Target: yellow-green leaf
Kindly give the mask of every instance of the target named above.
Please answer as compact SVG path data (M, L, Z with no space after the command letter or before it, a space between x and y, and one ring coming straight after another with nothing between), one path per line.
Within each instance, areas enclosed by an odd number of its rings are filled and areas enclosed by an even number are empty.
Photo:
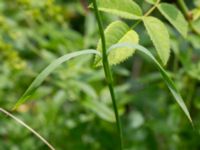
M143 21L149 35L157 51L158 55L160 58L163 64L166 65L170 55L170 40L168 31L164 24L158 19L154 17L148 16L150 17L144 17Z
M130 19L140 19L142 16L142 11L138 4L136 3L132 0L97 0L97 4L100 11L102 11L113 14L119 16L123 18ZM92 5L91 6L92 8Z
M152 4L156 4L157 0L146 0L147 3Z
M158 8L162 15L177 29L183 37L186 37L187 36L188 28L188 23L181 12L177 9L174 5L165 3L162 3L158 5Z
M194 21L198 20L200 17L200 7L198 8L194 8L196 9L192 10L193 18Z
M168 74L165 70L156 59L151 53L149 50L142 46L137 44L127 43L119 43L121 44L116 44L111 46L108 50L108 53L112 53L110 52L114 51L119 48L124 47L133 48L137 50L148 57L155 65L157 67L161 74L163 79L165 82L171 93L176 101L187 117L193 126L193 122L188 109L187 108L185 103L181 96L181 95L178 90L175 84Z
M131 30L128 25L121 21L115 21L108 26L105 31L106 44L107 48L114 44L126 42L133 43L138 43L139 40L138 35L135 31ZM119 63L124 61L125 60L129 57L132 56L135 51L133 48L128 48L124 47L126 48L120 48L113 52L109 53L108 57L109 63L110 65L119 64ZM98 66L102 64L100 60L102 59L98 56L97 56L95 60L95 64ZM102 46L101 41L100 39L97 48L98 51L102 52Z

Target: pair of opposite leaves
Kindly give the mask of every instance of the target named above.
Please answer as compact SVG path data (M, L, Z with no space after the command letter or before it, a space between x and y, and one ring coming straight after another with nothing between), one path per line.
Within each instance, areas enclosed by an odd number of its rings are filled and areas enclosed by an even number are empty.
M142 20L149 35L156 49L158 55L163 64L166 65L170 55L170 39L168 31L163 22L154 17L150 16L143 17L142 11L138 4L131 0L97 0L97 4L100 11L102 11L116 15L126 19L138 20ZM112 23L106 28L105 33L106 43L107 48L114 44L126 42L133 43L137 44L139 42L139 38L136 32L129 28L126 24L121 21L117 21ZM183 37L186 37L188 30L188 24L181 12L174 6L170 4L164 3L159 3L154 0L147 0L148 3L156 5L158 9L161 13L179 32ZM134 53L135 49L125 48L120 48L110 53L108 57L111 65L113 64L117 64L123 61L129 57ZM100 59L97 55L95 62L97 66L101 64ZM99 41L97 48L98 51L102 52L101 45L101 41Z
M175 99L186 115L192 124L192 121L190 115L186 107L184 102L181 97L173 82L169 77L164 69L149 51L143 47L136 44L140 41L137 33L129 28L126 24L121 21L117 21L110 24L105 31L106 40L108 48L111 47L108 51L108 57L111 65L120 63L126 59L134 53L136 49L148 56L154 63L158 68L162 75L164 80ZM149 34L157 50L160 57L164 64L166 64L169 56L169 36L167 31L163 23L157 19L153 17L142 17L140 10L139 6L131 0L98 0L99 9L103 11L110 12L118 15L122 17L130 19L131 16L133 20L134 19L142 19ZM96 54L96 62L98 62L98 59L101 58L101 40L97 47L98 51L94 50L90 50L78 51L73 53L67 54L59 58L54 61L42 71L32 83L23 95L18 101L15 106L14 109L26 101L31 97L34 92L42 83L47 76L60 65L65 62L73 58L81 55L92 54ZM175 7L168 4L159 4L158 7L165 16L171 20L172 14L165 14L165 12L168 12L168 7L178 14L179 20L185 21L182 15ZM187 31L187 27L183 28L179 27L179 23L172 23L178 30L181 33L186 35ZM131 8L137 8L134 13L141 16L135 16L129 12L134 11L135 10ZM124 5L125 4L126 1L128 5ZM164 7L166 9L160 9ZM163 43L167 41L167 44ZM130 44L124 44L128 42ZM162 50L164 46L164 51Z
M112 45L116 45L114 51L108 51L108 57L110 65L118 64L123 61L129 57L134 53L136 48L143 53L151 58L158 68L162 75L164 80L175 99L186 115L192 124L192 120L185 104L174 83L168 76L166 72L153 56L152 54L147 51L144 47L138 46L139 38L138 34L122 21L115 21L108 26L105 31L106 44L107 48L111 48L112 50ZM147 16L143 17L142 12L139 6L134 1L130 0L97 0L97 4L100 10L106 12L117 15L125 19L142 20L149 35L152 41L163 64L166 65L170 55L170 39L168 31L164 24L160 20L156 18L151 16ZM156 6L161 13L179 32L183 37L186 37L188 30L188 24L183 15L176 7L170 4L164 3L159 4L159 0L156 3L155 0L147 0L148 3L156 5ZM102 64L100 56L96 56L95 61L97 66ZM99 40L97 48L98 51L102 52L102 45L101 40ZM131 45L127 44L129 43L134 43ZM119 44L122 43L122 45Z

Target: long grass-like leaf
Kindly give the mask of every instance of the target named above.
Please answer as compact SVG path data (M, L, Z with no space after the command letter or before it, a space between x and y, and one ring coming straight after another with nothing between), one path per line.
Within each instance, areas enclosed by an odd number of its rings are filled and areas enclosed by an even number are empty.
M31 132L38 138L46 144L51 150L55 150L55 148L46 140L38 133L33 129L21 120L10 113L4 109L2 108L0 108L0 112L4 113L7 117L8 116L13 119L18 123L26 128Z
M110 47L108 51L107 51L108 53L112 50L123 47L133 48L136 49L144 54L150 58L157 67L159 70L163 78L163 79L168 87L170 91L181 108L193 126L193 123L189 112L180 94L175 85L175 84L168 75L166 71L164 69L151 53L150 54L149 50L142 46L137 44L126 43L122 43L120 44L116 44Z
M81 50L83 51L79 51L73 52L69 54L67 54L55 60L42 71L34 80L22 96L17 102L14 107L13 109L15 109L20 105L28 100L28 98L30 98L38 87L39 87L48 75L52 72L59 66L63 63L73 58L81 55L92 54L96 54L100 56L101 56L100 52L99 52L95 50Z

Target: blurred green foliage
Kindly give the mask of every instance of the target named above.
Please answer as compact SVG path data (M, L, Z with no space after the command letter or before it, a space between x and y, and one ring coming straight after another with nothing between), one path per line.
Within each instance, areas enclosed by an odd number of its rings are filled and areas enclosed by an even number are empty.
M171 95L161 79L160 75L148 60L143 60L140 55L135 56L122 64L113 67L115 81L118 107L120 112L123 129L125 150L196 150L200 149L199 137L200 129L200 45L200 34L198 34L200 27L200 18L198 16L200 5L200 0L186 1L189 8L195 12L195 19L192 23L195 30L191 30L186 39L182 37L164 20L170 32L171 41L171 45L173 52L167 68L172 77L175 81L189 109L194 121L195 129L193 129L181 111L177 104L175 104ZM86 7L88 1L68 0L0 0L0 107L11 109L17 100L26 89L31 82L44 67L57 57L70 52L80 50L86 48L94 48L99 38L97 24L93 13ZM47 78L45 82L37 91L31 99L32 101L22 106L13 113L26 122L35 129L42 135L58 150L118 150L117 135L113 115L112 105L109 93L104 80L104 74L102 68L93 68L93 62L94 58L88 56L77 58L61 66L51 75ZM44 150L48 148L36 138L28 131L0 113L0 150ZM136 30L140 35L140 43L155 52L152 44L142 24L137 26ZM104 26L119 18L103 13ZM138 4L142 7L145 12L150 6L146 2L137 0ZM161 18L159 13L156 11L152 14ZM130 25L134 22L127 21ZM169 0L168 3L176 3Z

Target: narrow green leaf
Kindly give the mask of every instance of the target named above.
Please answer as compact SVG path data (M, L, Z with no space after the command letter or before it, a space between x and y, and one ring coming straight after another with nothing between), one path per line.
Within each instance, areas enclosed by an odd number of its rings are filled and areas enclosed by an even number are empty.
M19 100L18 100L13 109L15 109L20 105L28 100L28 98L30 98L38 87L39 87L48 75L52 72L59 66L63 63L71 59L81 55L95 54L100 55L100 53L98 51L94 50L83 50L81 51L73 52L69 54L67 54L55 60L42 71L31 84Z
M82 91L93 99L97 99L98 96L97 95L96 90L95 92L94 88L92 88L89 84L88 85L86 81L86 83L79 80L75 80L72 82L74 86L78 89L82 90Z
M149 35L157 51L158 55L160 58L163 64L166 65L170 55L170 40L168 31L163 23L158 19L154 17L148 16L150 17L144 17L143 21Z
M115 122L115 116L113 111L111 110L113 109L111 109L103 103L93 99L94 100L88 100L82 101L82 105L87 108L91 110L101 118L109 122Z
M5 115L11 118L17 122L17 123L21 125L27 129L31 132L45 144L50 148L48 149L55 150L55 148L44 138L37 132L24 122L7 111L5 109L1 108L0 107L0 112L4 113Z
M100 11L102 11L113 14L119 16L123 18L130 19L140 19L142 16L142 11L138 4L131 0L97 0L97 4ZM89 6L92 7L92 5Z
M138 35L135 31L131 30L128 25L121 21L115 21L108 26L105 31L106 44L107 48L114 44L126 42L134 43L138 43L139 40ZM135 51L134 49L130 48L120 48L115 51L111 52L108 56L110 66L111 65L117 64L125 60L132 55ZM97 64L97 66L101 65L102 63L100 62L101 58L97 56L95 60L95 64ZM97 48L98 51L102 52L101 40L100 39Z
M178 10L174 5L165 3L162 3L158 5L158 8L162 15L177 29L183 37L186 37L187 36L188 28L188 23L181 12L181 11Z
M119 44L116 44L109 48L108 53L113 52L111 51L122 47L126 47L133 48L139 50L139 51L147 56L148 56L157 67L159 70L163 78L163 79L168 87L170 91L174 97L176 101L183 111L191 123L193 125L191 117L187 108L180 94L175 85L175 84L168 75L166 71L164 69L151 53L150 54L149 50L142 46L137 44L127 43L123 43Z

